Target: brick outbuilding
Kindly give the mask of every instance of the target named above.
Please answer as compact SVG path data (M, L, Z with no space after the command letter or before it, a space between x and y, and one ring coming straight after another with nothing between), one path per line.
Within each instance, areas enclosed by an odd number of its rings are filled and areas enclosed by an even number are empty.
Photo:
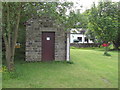
M47 17L43 16L45 17L40 17L32 18L27 21L26 28L26 61L54 61L52 60L58 61L62 61L66 60L69 61L70 53L69 44L70 46L69 41L69 32L65 30L64 29L61 24L56 24L55 20L51 19L53 18Z

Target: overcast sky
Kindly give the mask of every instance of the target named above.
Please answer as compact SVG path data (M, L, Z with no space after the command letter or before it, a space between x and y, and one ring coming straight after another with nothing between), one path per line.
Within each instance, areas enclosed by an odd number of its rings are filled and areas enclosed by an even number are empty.
M97 5L98 2L99 2L100 0L65 0L65 1L69 1L70 2L72 1L74 3L74 8L76 8L76 9L81 9L80 12L82 12L85 11L86 9L90 9L94 1L95 3ZM120 0L111 0L112 2L117 2L120 1ZM80 6L83 6L82 8L80 8ZM63 0L64 1L64 0Z

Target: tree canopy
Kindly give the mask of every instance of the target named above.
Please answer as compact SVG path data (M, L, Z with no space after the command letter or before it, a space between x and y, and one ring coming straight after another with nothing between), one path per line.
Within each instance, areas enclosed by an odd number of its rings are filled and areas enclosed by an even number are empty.
M120 13L118 8L118 4L120 3L116 2L99 2L98 6L95 6L95 3L93 6L89 11L88 13L89 21L88 25L89 29L93 31L97 37L98 39L102 40L102 41L107 43L110 42L117 42L119 37L118 33L120 32L118 28L118 25L120 25L120 22L118 22L119 14Z

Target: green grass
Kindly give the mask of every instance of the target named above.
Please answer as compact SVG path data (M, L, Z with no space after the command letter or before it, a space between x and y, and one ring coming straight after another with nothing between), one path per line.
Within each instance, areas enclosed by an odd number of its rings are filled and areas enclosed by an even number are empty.
M69 64L65 62L35 62L27 63L29 62L24 62L20 59L19 58L16 62L16 71L12 73L4 72L3 75L3 88L46 88L114 88L118 87L118 56L117 52L114 51L108 52L112 55L110 56L103 56L103 51L99 49L71 49L71 59L74 63L73 64Z

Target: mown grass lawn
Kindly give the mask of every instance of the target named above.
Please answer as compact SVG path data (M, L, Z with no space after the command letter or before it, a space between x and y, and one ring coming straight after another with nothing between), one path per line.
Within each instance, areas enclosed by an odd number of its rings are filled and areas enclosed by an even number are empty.
M99 49L71 49L71 60L75 63L73 64L69 64L65 62L30 62L32 63L25 62L20 59L19 58L16 62L16 72L9 74L4 72L3 75L3 88L117 88L118 86L118 53L114 51L112 51L109 53L113 56L103 56L103 51Z

